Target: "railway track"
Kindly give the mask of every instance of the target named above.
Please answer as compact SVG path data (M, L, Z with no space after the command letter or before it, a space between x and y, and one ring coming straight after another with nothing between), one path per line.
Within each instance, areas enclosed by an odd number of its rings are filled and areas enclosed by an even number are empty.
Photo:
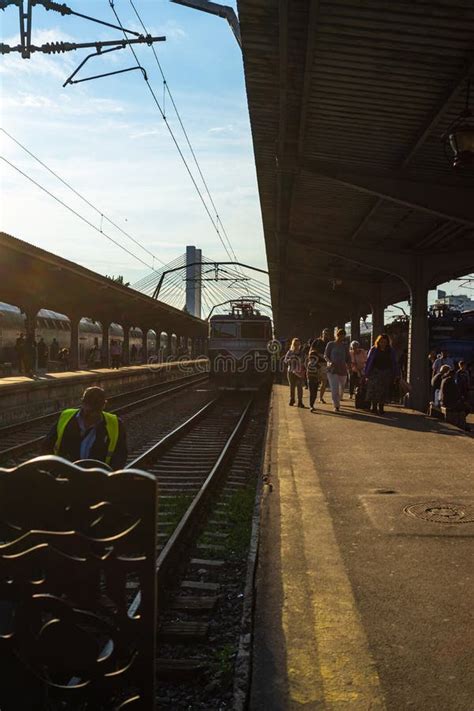
M58 417L60 411L43 416L29 421L7 426L0 429L0 461L24 459L35 455L48 429ZM209 376L201 374L197 375L193 374L179 379L153 385L119 394L108 398L109 411L121 416L147 407L160 399L178 392L182 390L207 381Z
M187 564L221 568L224 562L211 559L190 559L188 553L193 547L199 534L206 526L234 457L239 442L245 430L254 397L227 394L214 397L182 423L150 447L142 448L127 464L126 469L141 469L156 476L159 514L156 548L157 595L159 602L158 641L162 643L171 639L188 642L195 636L206 636L207 624L202 618L203 614L212 613L218 601L216 584L197 584L181 578ZM201 673L201 665L194 659L168 658L157 659L157 674L163 678L189 677L190 673ZM141 594L138 582L128 581L129 600L128 617L135 617L140 612ZM188 616L191 610L199 618L193 622L188 619L172 623L164 622L164 615L170 610ZM184 493L186 504L178 516L174 503ZM104 657L111 651L109 642L100 653ZM208 555L212 545L204 544L200 547ZM75 678L68 683L75 684L79 680Z
M243 469L256 461L255 450L246 443L248 427L257 420L252 414L256 402L247 394L207 395L207 402L181 424L150 446L135 451L126 468L144 470L157 477L159 510L156 549L157 590L159 605L157 675L168 685L178 681L181 689L183 680L194 679L208 673L208 665L191 645L206 646L213 653L212 645L208 645L211 619L221 607L220 584L216 582L202 579L203 571L213 576L227 568L225 543L229 535L225 530L229 524L228 503L244 480ZM129 616L135 616L140 607L141 595L138 581L127 581ZM183 706L178 704L177 708L215 708L211 705ZM158 700L160 708L174 707L162 698Z
M249 419L254 402L253 398L238 396L221 396L213 399L154 446L142 452L128 464L128 468L145 470L157 477L159 496L157 547L157 578L159 606L158 640L160 649L156 672L163 683L190 681L207 673L209 665L202 658L202 647L208 645L211 619L216 612L220 598L220 584L214 578L226 568L226 543L229 538L228 526L232 524L228 516L230 500L248 484L247 471L253 471L256 459L255 432L251 436L252 444L246 442ZM129 616L135 615L140 607L141 594L137 588L129 609ZM160 707L167 707L162 698ZM196 653L196 644L201 651Z

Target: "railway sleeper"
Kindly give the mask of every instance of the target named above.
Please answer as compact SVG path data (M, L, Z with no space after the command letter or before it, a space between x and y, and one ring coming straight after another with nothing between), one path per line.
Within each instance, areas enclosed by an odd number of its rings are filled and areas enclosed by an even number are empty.
M191 580L183 580L180 586L181 590L190 590L200 592L207 592L218 593L220 589L220 585L218 583L197 581Z
M203 543L198 543L196 547L197 551L207 552L205 553L214 552L219 553L223 551L225 551L226 547L220 544L216 544L212 543L213 544Z
M201 568L209 568L216 569L221 568L225 565L225 561L221 560L213 559L209 559L193 558L190 562L190 566L195 566Z
M219 597L214 595L210 596L179 595L170 603L170 609L176 611L191 612L194 614L207 614L215 610Z
M159 628L157 637L159 642L164 643L176 644L191 643L207 643L209 631L209 623L200 621L191 621L187 620L185 621L164 622Z
M156 670L157 678L166 681L180 682L198 680L207 673L208 667L207 663L200 659L191 658L187 659L157 658L156 663Z
M213 518L208 521L208 526L218 526L219 528L223 528L221 527L226 526L226 522L224 518L224 520L220 520Z

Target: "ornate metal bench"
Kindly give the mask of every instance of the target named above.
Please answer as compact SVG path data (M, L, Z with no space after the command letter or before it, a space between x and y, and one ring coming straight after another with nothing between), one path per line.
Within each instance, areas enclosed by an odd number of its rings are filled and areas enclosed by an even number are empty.
M156 620L156 481L150 474L131 470L116 472L82 468L57 457L38 457L11 470L0 469L0 662L2 673L0 688L0 710L57 709L153 709L155 697L154 679ZM139 588L141 593L140 608L129 614L130 600Z

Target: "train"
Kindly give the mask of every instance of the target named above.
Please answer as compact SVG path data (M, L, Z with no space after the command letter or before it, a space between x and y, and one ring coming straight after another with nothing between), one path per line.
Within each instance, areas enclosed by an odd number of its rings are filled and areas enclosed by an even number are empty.
M261 314L258 310L256 301L243 299L231 300L229 313L212 315L209 320L208 354L210 362L210 379L219 390L257 390L272 379L272 366L274 354L272 321L269 317Z
M430 307L427 315L429 334L429 350L438 353L445 349L449 351L450 355L457 361L464 360L469 364L474 364L474 311L458 311L446 305L435 305ZM408 349L409 317L399 316L391 324L386 326L386 330L390 337L394 347L400 354Z
M0 301L0 363L16 363L17 357L15 349L16 340L21 333L25 333L25 315L21 313L19 308ZM36 319L36 336L38 341L42 337L49 348L54 338L57 340L59 348L65 348L70 346L70 322L67 316L42 308L38 313ZM100 324L88 318L82 318L79 324L79 356L80 364L85 365L89 354L94 346L102 347L102 329ZM160 334L159 345L157 349L157 335L151 329L148 334L148 352L150 356L165 352L167 345L167 334ZM142 346L142 332L138 329L130 329L130 349L138 354ZM123 328L117 324L111 324L109 332L109 338L123 343ZM176 347L176 337L173 335L171 347Z

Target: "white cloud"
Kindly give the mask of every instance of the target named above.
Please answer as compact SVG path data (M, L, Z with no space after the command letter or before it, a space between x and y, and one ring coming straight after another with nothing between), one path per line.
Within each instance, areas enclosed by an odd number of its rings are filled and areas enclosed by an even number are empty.
M130 134L130 138L131 140L135 140L141 138L152 136L161 135L163 134L163 129L159 128L161 129L152 129L139 132Z
M60 86L85 55L76 54L47 56L36 54L29 61L10 55L3 76L3 124L7 130L101 210L166 262L175 259L190 242L201 246L207 256L220 259L224 252L166 128L136 71L123 77L89 82L64 89ZM187 87L188 79L173 59L168 72L176 102L225 227L241 260L264 266L265 261L247 110L244 97L225 86L218 95L203 82L194 81ZM142 276L145 268L6 165L3 183L3 230L98 271L121 273L131 282ZM95 225L101 224L98 215L13 144L3 141L6 157ZM187 35L177 23L169 21L158 27L156 16L152 35L167 35L170 46L154 45L157 50L170 49ZM98 65L104 60L130 67L131 58L124 52L118 52L90 61L84 68L84 75L99 73ZM161 101L161 81L149 47L140 47L139 60L149 70L152 83ZM177 120L167 99L166 106L168 118L195 174L197 174ZM103 229L148 263L152 259L106 222ZM53 28L35 38L36 43L67 38L63 32ZM77 40L90 40L88 31ZM178 45L178 58L185 53Z
M234 125L230 124L229 124L225 126L220 126L209 128L208 133L222 134L223 133L230 133L234 132Z
M158 36L163 34L169 39L178 40L182 40L187 39L188 35L184 29L179 24L172 20L168 20L166 23L157 30L151 32L154 36ZM158 34L154 35L156 31Z
M174 20L169 19L164 23L160 25L154 24L148 24L145 17L141 16L146 27L148 34L154 37L166 36L166 40L183 40L189 37L184 28ZM128 23L128 28L137 32L144 33L143 28L138 22L133 23ZM159 44L154 46L159 48Z

